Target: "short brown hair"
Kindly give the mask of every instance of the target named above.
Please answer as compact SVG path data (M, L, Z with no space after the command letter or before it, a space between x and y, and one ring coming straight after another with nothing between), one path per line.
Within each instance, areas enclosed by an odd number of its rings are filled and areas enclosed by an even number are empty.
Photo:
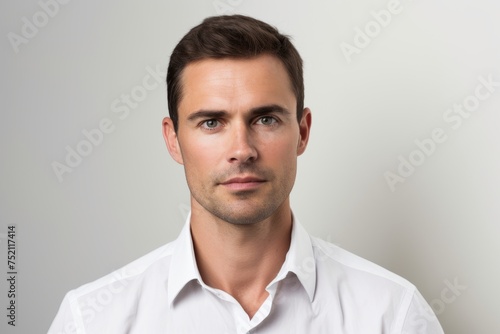
M293 91L297 101L297 119L300 123L304 106L304 88L302 62L300 55L291 42L288 36L280 34L278 30L268 24L253 18L241 15L224 15L206 18L203 22L189 31L181 40L174 49L170 58L167 74L167 92L169 115L173 122L175 131L178 129L178 104L182 96L182 85L181 78L184 68L190 63L209 58L215 59L226 58L250 58L265 54L276 56L284 65L289 76Z

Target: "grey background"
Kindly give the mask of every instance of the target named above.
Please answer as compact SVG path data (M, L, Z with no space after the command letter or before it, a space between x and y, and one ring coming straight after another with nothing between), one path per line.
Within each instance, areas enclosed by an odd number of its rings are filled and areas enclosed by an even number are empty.
M299 160L299 174L291 199L295 214L311 234L322 237L395 272L415 283L437 312L446 333L499 333L500 268L499 263L500 172L499 124L500 86L456 130L443 120L443 113L474 93L480 75L500 82L500 5L495 1L459 1L400 0L400 12L348 61L340 47L343 42L353 45L357 27L363 29L376 22L372 13L387 8L389 1L293 1L233 0L211 1L72 1L60 5L44 23L40 2L29 0L19 2L5 1L0 4L2 60L0 142L1 159L0 224L1 269L6 273L6 229L8 224L17 224L18 308L16 329L6 325L5 310L0 316L1 333L46 333L66 291L105 275L176 237L190 207L182 168L170 159L161 135L161 120L167 113L164 83L147 93L128 115L114 112L113 105L123 107L122 94L140 93L149 68L165 71L172 48L186 31L206 17L228 11L247 14L265 20L292 36L305 61L306 103L313 111L312 135L308 150ZM417 147L414 141L430 138L434 128L441 128L448 138L392 192L383 175L386 171L397 172L399 155L407 158ZM54 160L64 164L68 146L74 150L85 137L82 131L96 129L104 119L109 119L113 128L72 171L63 174L61 183L53 169ZM9 32L22 36L23 18L33 23L36 18L41 27L16 49L9 39ZM4 310L8 302L6 280L0 279L0 309ZM467 287L455 293L446 287L454 282Z

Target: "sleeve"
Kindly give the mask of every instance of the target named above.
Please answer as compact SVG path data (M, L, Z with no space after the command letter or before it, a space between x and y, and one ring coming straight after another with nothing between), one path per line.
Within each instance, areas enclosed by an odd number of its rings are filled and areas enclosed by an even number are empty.
M418 290L415 290L404 321L401 333L404 334L445 334L435 314L432 309L419 292Z
M69 291L66 295L63 300L57 314L50 327L47 334L85 334L85 331L82 325L78 303L76 299L73 295L73 291Z

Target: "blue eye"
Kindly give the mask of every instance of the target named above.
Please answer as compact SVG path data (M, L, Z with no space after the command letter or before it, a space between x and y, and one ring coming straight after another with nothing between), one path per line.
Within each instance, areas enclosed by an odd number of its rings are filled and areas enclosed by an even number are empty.
M202 123L202 127L209 130L214 129L219 125L219 121L218 121L214 119L211 119L207 120Z
M257 123L259 124L266 125L272 125L276 123L277 121L274 117L268 116L262 116L264 117L260 117Z

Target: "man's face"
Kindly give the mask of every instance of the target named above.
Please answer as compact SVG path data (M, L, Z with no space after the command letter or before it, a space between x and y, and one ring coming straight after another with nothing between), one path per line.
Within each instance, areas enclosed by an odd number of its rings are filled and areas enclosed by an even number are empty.
M274 56L264 55L250 59L209 59L189 64L184 70L182 80L182 96L178 109L178 132L174 133L172 121L167 117L164 121L164 134L170 153L176 161L184 165L187 182L191 193L192 211L208 213L232 224L249 224L261 221L269 217L279 209L289 205L289 194L293 186L296 174L297 156L303 153L306 148L311 120L310 110L305 109L299 125L296 116L296 99L287 73L282 63Z

